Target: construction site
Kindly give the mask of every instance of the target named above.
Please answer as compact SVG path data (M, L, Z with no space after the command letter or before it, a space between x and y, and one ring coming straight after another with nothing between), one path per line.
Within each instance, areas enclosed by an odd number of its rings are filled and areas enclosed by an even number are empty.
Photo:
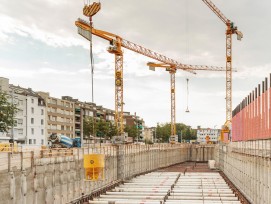
M84 143L83 135L77 138L61 137L56 134L51 134L48 139L50 146L43 145L39 148L20 148L12 141L0 150L0 203L13 204L150 204L271 204L271 74L265 72L265 76L245 98L233 107L233 73L239 71L233 65L233 35L239 41L243 38L243 34L235 24L210 0L203 0L198 2L205 4L211 15L225 25L226 43L221 45L226 46L225 59L225 66L192 65L183 63L126 39L106 29L97 29L95 21L102 9L102 2L85 1L79 18L74 20L74 26L77 30L78 34L89 48L89 53L92 82L92 102L95 93L93 83L95 56L93 52L94 36L102 39L108 43L107 53L114 55L114 91L114 117L113 121L116 128L116 134L112 143L101 143L101 136L99 144L93 143ZM144 144L140 143L138 137L136 143L128 142L124 119L125 112L124 107L125 85L124 64L125 54L124 50L128 50L150 60L144 65L152 71L159 69L165 70L169 76L168 92L170 103L170 136L167 143L162 143ZM176 72L186 72L193 75L199 71L205 72L225 72L225 110L224 123L220 124L221 128L218 143L210 142L211 136L206 136L204 143L195 142L191 143L179 142L176 127L177 106L179 105L176 95ZM187 106L185 112L189 113L188 100L188 85L190 79L186 78L187 96ZM207 30L203 32L212 32Z

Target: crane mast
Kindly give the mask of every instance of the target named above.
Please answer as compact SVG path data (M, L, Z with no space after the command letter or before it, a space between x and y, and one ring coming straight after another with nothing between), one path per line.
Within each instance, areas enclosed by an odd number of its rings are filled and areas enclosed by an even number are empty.
M170 65L162 63L160 63L148 62L147 65L149 66L150 70L155 70L155 68L163 68L170 73L170 85L171 103L171 136L175 136L176 134L176 100L175 78L175 74L178 69L182 69L181 68L176 66L177 65ZM202 66L198 65L197 67L194 67L194 70L201 71L225 71L225 68L221 67L209 66Z
M222 21L222 22L226 24L227 27L226 32L226 120L225 124L227 124L231 123L232 113L232 34L237 34L237 39L240 40L243 36L242 32L241 32L236 28L238 27L233 25L235 24L227 18L225 16L215 5L211 0L202 0Z
M170 75L171 92L171 135L176 135L176 108L175 91L175 76L176 70L171 70L173 71L169 71Z

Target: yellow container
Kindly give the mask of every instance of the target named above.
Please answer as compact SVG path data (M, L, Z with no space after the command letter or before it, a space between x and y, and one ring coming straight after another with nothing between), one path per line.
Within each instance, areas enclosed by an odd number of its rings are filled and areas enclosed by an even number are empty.
M85 175L85 179L88 180L93 181L100 180L104 179L104 168L105 164L104 160L105 156L102 154L87 154L89 155L84 155L84 161Z
M15 141L15 143L0 143L0 152L18 152L18 145Z

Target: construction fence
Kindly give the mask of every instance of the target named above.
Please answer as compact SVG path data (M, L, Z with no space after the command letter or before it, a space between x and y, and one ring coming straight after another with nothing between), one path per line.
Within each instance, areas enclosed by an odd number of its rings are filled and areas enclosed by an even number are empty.
M243 100L234 110L232 114L232 141L242 141L253 140L266 139L271 138L271 73L268 80L267 78L260 84L245 98Z
M271 204L271 140L270 140L265 140L234 142L227 144L221 144L216 146L216 151L215 158L217 165L238 189L251 203L256 204Z

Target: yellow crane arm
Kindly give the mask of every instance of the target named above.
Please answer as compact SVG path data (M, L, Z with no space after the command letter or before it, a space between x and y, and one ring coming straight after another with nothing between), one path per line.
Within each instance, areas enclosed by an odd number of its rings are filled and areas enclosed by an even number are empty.
M184 65L175 60L174 60L163 55L141 46L127 40L123 39L119 36L108 32L96 29L92 27L91 27L89 23L79 18L75 23L75 24L78 28L78 33L88 40L90 40L90 34L89 32L108 41L112 44L116 43L117 44L116 49L118 49L121 53L120 46L138 53L156 60L163 63L168 64L179 67L179 69L181 69L187 71L191 73L196 74L193 70L194 67L190 65Z
M223 67L210 66L200 65L188 65L184 64L180 65L172 65L161 63L148 62L147 65L148 66L151 68L155 68L157 67L162 68L166 68L168 72L169 71L175 69L181 69L180 66L182 66L182 69L191 69L197 71L202 71L200 70L209 71L225 71L227 70ZM236 71L236 69L233 70Z
M208 0L201 0L218 16L225 24L226 24L230 22L231 21L227 18L225 16L215 5L212 1Z
M225 16L215 5L211 0L201 0L220 18L227 26L227 33L230 34L237 34L237 39L240 40L244 37L243 36L242 32L237 29L237 26L234 26L234 23L232 21L225 17Z
M86 21L79 18L78 21L75 22L75 25L80 29L81 29L88 32L85 33L78 33L81 35L88 40L89 40L88 33L89 32L93 33L92 34L102 38L106 40L111 42L111 41L115 40L120 37L114 34L104 31L96 29L90 26L90 24Z

